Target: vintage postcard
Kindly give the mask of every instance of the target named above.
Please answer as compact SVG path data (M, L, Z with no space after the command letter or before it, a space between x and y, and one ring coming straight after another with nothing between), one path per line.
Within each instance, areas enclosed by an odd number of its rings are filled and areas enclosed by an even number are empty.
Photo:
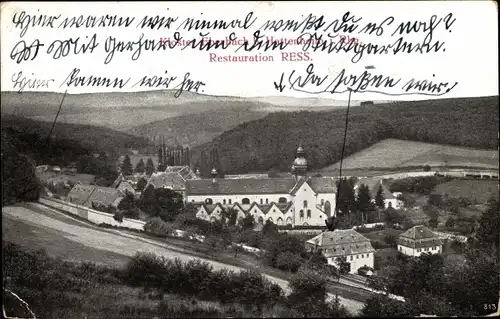
M385 1L69 2L4 2L1 6L1 110L3 317L10 318L187 318L492 316L499 314L500 243L499 179L498 7L494 1Z

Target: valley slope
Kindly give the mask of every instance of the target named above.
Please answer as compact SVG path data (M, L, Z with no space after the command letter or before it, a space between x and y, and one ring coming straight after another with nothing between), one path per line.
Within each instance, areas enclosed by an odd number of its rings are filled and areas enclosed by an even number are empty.
M483 149L497 150L499 125L498 96L399 102L351 108L344 156L346 157L385 139L394 138L406 140ZM199 159L202 151L209 152L214 147L218 148L223 171L228 174L255 172L264 172L270 169L288 171L293 160L297 146L302 145L306 150L310 169L319 169L335 163L340 160L345 124L345 109L323 112L282 112L270 114L264 118L242 124L222 134L211 142L196 148L193 157L196 165L200 165Z

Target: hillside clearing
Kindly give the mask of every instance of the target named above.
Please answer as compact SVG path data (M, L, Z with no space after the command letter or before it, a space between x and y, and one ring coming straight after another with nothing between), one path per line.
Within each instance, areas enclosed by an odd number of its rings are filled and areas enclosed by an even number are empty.
M438 185L433 192L444 196L446 195L453 198L461 198L459 197L467 198L473 202L479 204L483 204L487 202L490 197L498 198L498 185L499 185L497 180L454 180L449 182Z
M428 165L432 167L448 166L469 167L477 167L498 169L499 151L474 149L463 147L451 146L394 139L386 139L348 157L343 160L343 168L349 169L370 168L389 168L423 166ZM339 163L323 168L323 171L338 169Z

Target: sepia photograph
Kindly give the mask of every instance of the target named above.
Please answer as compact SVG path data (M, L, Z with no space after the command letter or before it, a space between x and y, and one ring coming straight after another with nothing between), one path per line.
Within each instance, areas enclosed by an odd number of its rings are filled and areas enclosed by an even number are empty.
M296 1L2 2L1 8L1 132L3 317L16 319L169 318L221 318L482 317L500 315L500 269L498 3L491 1Z

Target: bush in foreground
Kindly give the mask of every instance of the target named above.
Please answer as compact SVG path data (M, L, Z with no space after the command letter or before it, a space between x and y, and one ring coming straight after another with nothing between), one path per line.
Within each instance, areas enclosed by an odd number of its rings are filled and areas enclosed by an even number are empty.
M248 306L256 306L261 309L265 305L271 305L280 301L283 292L279 286L270 282L260 274L249 271L242 271L238 273L224 270L214 271L211 265L196 259L183 264L179 259L169 259L149 253L139 253L129 262L125 271L125 277L130 285L158 288L165 292L195 296L203 300L212 301L219 301L223 303L236 302Z
M150 219L149 219L144 226L144 231L160 237L166 237L171 235L173 231L173 229L169 224L165 222L159 217L154 217Z

